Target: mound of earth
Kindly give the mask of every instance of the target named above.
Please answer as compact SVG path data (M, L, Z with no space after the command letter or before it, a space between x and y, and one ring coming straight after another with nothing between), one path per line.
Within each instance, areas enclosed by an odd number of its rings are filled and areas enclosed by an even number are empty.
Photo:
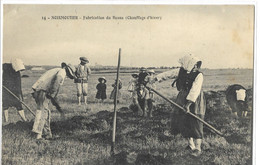
M67 131L83 130L92 131L100 131L109 130L111 126L109 123L112 121L112 116L111 112L106 111L102 111L94 115L88 116L75 116L69 119L62 121L51 122L51 127L53 131L60 131L58 132Z
M18 131L18 133L20 132L31 131L33 124L32 120L31 122L25 122L19 121L15 123L11 123L4 126L3 127L9 130L11 130L17 133Z
M134 106L120 108L117 112L117 138L122 138L127 137L145 142L151 137L157 137L159 141L171 141L172 135L176 135L180 133L179 130L171 129L171 121L178 117L173 115L172 116L173 106L169 104L158 104L154 106L153 117L151 118L144 118L140 116L135 113ZM58 133L65 132L72 132L76 130L86 131L90 135L89 138L94 139L98 139L109 142L110 141L105 139L111 139L111 134L108 132L112 130L113 120L113 112L105 111L101 111L97 113L89 116L75 116L67 120L54 122L52 123L52 127L53 131ZM238 125L242 121L237 121L232 118L231 114L230 109L226 101L225 95L225 91L207 91L205 93L207 104L207 109L205 117L205 121L206 121L217 129L223 131L224 133L232 131L232 129L229 125L231 120ZM248 90L248 97L251 98L252 96L252 91ZM211 133L208 129L204 129L206 134ZM245 121L244 124L248 126L248 121ZM165 133L170 130L172 134Z
M206 99L207 107L208 112L209 111L214 111L225 110L232 111L227 103L225 92L226 91L207 91L205 92L204 93ZM253 111L252 110L253 100L253 90L251 87L249 90L248 88L246 92L247 96L247 100L249 108L249 110Z
M22 75L22 78L28 78L30 76L26 75Z
M153 117L151 118L144 118L139 116L135 113L136 111L134 106L130 104L130 107L124 107L120 108L117 112L117 132L124 134L133 138L145 139L150 136L159 135L159 140L167 140L170 138L163 133L170 128L170 118L173 106L169 104L158 104L154 106ZM67 120L63 121L52 122L52 129L55 131L72 131L76 130L97 131L106 131L111 130L113 122L113 112L105 111L101 111L96 114L89 116L75 116ZM207 110L205 120L212 124L218 128L222 128L227 124L219 121L223 121L224 118L227 123L230 118L230 109L225 97L225 91L206 91L205 94L207 105ZM250 102L252 99L253 89L246 90Z
M148 153L142 153L138 154L135 152L130 152L122 151L114 156L114 164L117 165L129 165L133 164L138 165L158 165L171 164L173 163L169 160L163 157L164 156L150 154Z
M225 91L206 91L208 92L204 92L204 93L206 100L207 111L215 111L219 109L228 110L230 110L228 105L226 99Z
M126 107L120 108L117 112L117 138L120 139L128 138L140 141L145 142L152 137L158 138L158 140L163 142L172 140L172 136L180 133L176 130L173 130L169 133L171 122L176 116L172 115L173 106L169 104L158 104L154 106L153 117L151 118L144 118L134 113L133 109ZM97 139L108 144L111 138L111 133L113 122L113 113L105 110L89 116L75 116L66 120L57 121L51 122L51 128L54 134L57 134L63 136L75 136L75 132L80 132L80 135L76 135L80 139L86 139L86 136L91 139ZM207 101L207 109L205 117L205 121L207 122L222 132L228 134L231 140L237 135L242 135L234 142L247 143L249 138L245 135L252 130L245 131L238 129L233 129L239 127L244 127L251 128L251 121L250 117L238 120L232 117L225 98L225 91L207 91L205 94ZM25 131L31 132L33 121L29 122L30 123L22 122L12 123L2 127L18 132ZM249 106L252 106L253 90L249 89L247 92L249 102ZM204 129L206 135L211 133L208 129Z

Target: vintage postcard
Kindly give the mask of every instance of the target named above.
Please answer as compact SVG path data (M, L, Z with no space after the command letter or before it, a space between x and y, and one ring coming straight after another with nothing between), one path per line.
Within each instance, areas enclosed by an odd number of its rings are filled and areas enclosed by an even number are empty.
M213 4L135 3L82 3L20 3L5 0L2 5L2 25L1 29L2 51L2 74L1 78L2 88L2 136L1 161L2 165L61 164L67 165L76 164L120 164L174 165L209 164L254 164L254 120L255 110L254 106L255 72L255 15L256 11L254 3L232 4Z

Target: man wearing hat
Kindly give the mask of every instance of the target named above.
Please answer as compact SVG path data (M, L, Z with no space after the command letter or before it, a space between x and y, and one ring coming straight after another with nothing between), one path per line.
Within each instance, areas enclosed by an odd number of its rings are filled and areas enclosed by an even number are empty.
M79 58L81 62L77 67L76 69L74 83L76 83L77 90L78 104L79 105L81 105L81 97L83 94L84 100L85 105L87 105L87 95L88 83L89 75L91 74L91 70L90 69L87 65L89 62L87 58L85 57L81 57Z
M14 59L10 62L12 63L7 63L3 64L3 86L7 88L20 99L23 100L23 97L21 83L21 75L20 71L23 71L25 68L23 63L22 60L18 59ZM18 113L21 117L23 121L27 121L24 112L22 105L20 101L14 98L7 90L3 88L2 91L2 107L4 111L4 113L5 121L8 122L8 110L10 107L14 107L17 109Z
M62 63L60 68L55 68L50 70L46 72L34 83L32 87L33 91L32 95L37 105L37 108L35 116L35 120L34 122L32 131L37 134L37 135L36 139L42 139L42 134L46 135L45 139L52 138L52 135L50 125L50 116L51 112L48 106L50 102L52 103L61 114L64 117L64 113L59 104L57 100L57 96L60 88L63 83L66 76L67 76L71 79L73 79L74 75L73 67L69 65L66 65L66 63Z
M196 115L202 119L204 119L206 108L206 103L202 88L203 80L203 74L199 70L201 66L202 62L192 55L183 56L179 61L182 67L158 74L154 80L159 81L165 80L171 78L175 79L175 80L172 86L176 84L177 89L179 92L177 96L176 103L180 105L180 106L184 106L186 110ZM197 156L201 155L201 146L203 135L203 124L196 119L190 116L185 114L182 110L177 107L174 108L174 113L172 116L172 123L171 127L173 132L181 132L184 137L188 139L188 144L187 149L192 150L192 155Z

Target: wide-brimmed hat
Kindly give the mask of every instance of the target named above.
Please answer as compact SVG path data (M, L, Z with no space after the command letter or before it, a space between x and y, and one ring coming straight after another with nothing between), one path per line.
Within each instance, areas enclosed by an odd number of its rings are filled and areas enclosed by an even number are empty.
M135 73L133 74L132 75L133 78L138 78L139 76L139 75Z
M84 62L87 63L89 63L89 60L85 57L80 57L79 59Z
M145 67L141 67L139 71L146 71L147 69Z
M75 73L76 69L73 65L69 64L68 65L67 64L65 68L67 76L72 79L75 77Z
M107 83L105 82L107 81L105 77L101 77L97 79L99 80L97 81L101 82L102 80L106 81L103 83Z
M155 71L151 69L152 70L147 70L148 73L152 73L155 74Z

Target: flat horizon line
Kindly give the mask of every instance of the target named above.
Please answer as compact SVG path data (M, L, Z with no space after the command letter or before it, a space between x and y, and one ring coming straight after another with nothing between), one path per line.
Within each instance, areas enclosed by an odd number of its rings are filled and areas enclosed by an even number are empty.
M181 66L148 66L150 67L146 67L144 68L157 69L169 69L178 68ZM97 66L93 65L89 65L90 68L98 68L103 69L101 68L112 67L109 69L117 68L117 66L109 65L101 65ZM60 65L52 65L44 64L42 65L26 65L24 66L37 67L60 67ZM202 70L205 69L250 69L254 70L254 68L249 68L238 67L234 68L201 68ZM134 68L132 69L136 68L137 69L143 67L141 66L120 66L120 68ZM75 64L74 66L76 66Z

